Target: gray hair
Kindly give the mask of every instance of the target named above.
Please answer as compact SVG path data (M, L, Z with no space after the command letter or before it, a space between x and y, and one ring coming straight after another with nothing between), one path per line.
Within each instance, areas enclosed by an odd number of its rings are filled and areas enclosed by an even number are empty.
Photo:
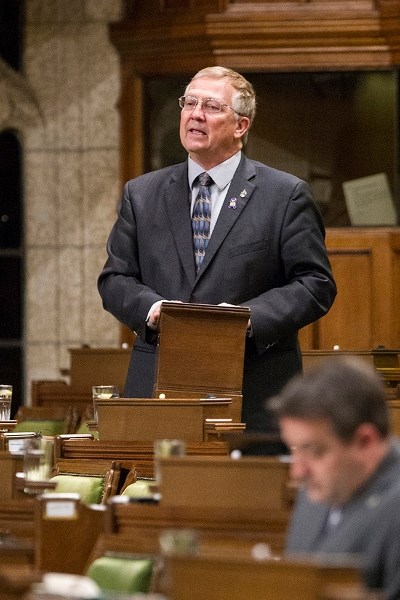
M248 118L251 126L256 113L256 97L254 89L251 83L240 74L233 70L222 66L211 66L201 70L194 75L187 87L195 80L201 78L227 79L236 92L233 97L232 102L232 108L239 114ZM247 132L243 139L245 143L247 139Z

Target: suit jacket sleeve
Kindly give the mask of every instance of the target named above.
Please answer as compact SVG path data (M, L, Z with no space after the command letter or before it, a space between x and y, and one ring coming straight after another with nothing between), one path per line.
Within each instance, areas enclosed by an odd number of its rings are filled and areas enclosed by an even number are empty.
M145 323L149 309L156 302L164 298L142 282L140 265L136 219L132 207L128 182L125 186L122 198L118 208L118 217L112 229L107 242L107 250L108 258L103 270L98 279L98 288L103 301L103 307L112 314L121 322L143 339L150 341L151 333L147 328Z
M277 226L270 238L270 252L278 263L275 267L275 284L258 296L251 298L245 304L251 308L251 318L256 343L260 351L265 347L293 334L303 327L325 315L331 306L336 295L336 288L325 246L325 231L321 216L312 198L308 185L303 181L289 179L291 187L289 195L287 186L282 194L276 193L277 203L282 205L275 210L285 210L282 219L275 222Z

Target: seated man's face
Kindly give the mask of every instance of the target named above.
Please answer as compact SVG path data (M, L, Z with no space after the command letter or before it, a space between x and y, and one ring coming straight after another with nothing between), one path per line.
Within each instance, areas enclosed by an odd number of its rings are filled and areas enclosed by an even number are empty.
M337 437L327 421L323 419L313 420L305 420L289 417L285 417L280 420L281 435L286 445L290 448L292 457L291 474L296 483L306 488L310 500L317 502L327 503L337 506L341 505L347 501L358 486L363 476L363 470L360 460L359 447L356 442L345 443Z

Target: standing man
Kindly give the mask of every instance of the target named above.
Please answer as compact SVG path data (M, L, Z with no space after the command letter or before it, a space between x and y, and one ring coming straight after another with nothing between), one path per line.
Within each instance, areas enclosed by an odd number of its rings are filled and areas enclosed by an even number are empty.
M191 80L179 102L181 109L180 138L189 158L183 163L139 176L126 184L115 224L107 242L108 259L97 283L104 308L137 334L124 392L129 397L152 397L155 372L155 344L161 302L168 301L215 304L225 303L250 307L251 313L246 344L243 384L243 420L251 431L272 431L277 429L263 407L265 398L277 393L292 375L301 370L301 356L297 335L299 329L323 316L332 305L336 291L324 242L324 226L306 183L294 176L245 158L242 149L255 114L256 100L252 85L238 73L224 67L210 67L200 71ZM199 350L207 351L198 339Z
M384 600L398 600L400 595L400 450L398 442L391 437L388 408L383 383L371 366L361 360L336 358L321 364L305 374L292 379L277 398L270 401L277 412L282 438L292 453L291 475L300 488L288 533L286 550L288 554L334 554L358 556L361 561L366 586L382 591Z

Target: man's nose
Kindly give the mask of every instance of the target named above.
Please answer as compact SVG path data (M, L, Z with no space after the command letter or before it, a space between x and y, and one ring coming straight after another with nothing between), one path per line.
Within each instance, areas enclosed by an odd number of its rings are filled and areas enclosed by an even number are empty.
M192 110L192 112L191 116L195 118L204 118L205 114L205 112L203 109L202 103L199 100L196 105Z
M304 459L298 456L293 456L292 454L290 468L291 477L297 481L301 481L305 478L309 471L307 463Z

